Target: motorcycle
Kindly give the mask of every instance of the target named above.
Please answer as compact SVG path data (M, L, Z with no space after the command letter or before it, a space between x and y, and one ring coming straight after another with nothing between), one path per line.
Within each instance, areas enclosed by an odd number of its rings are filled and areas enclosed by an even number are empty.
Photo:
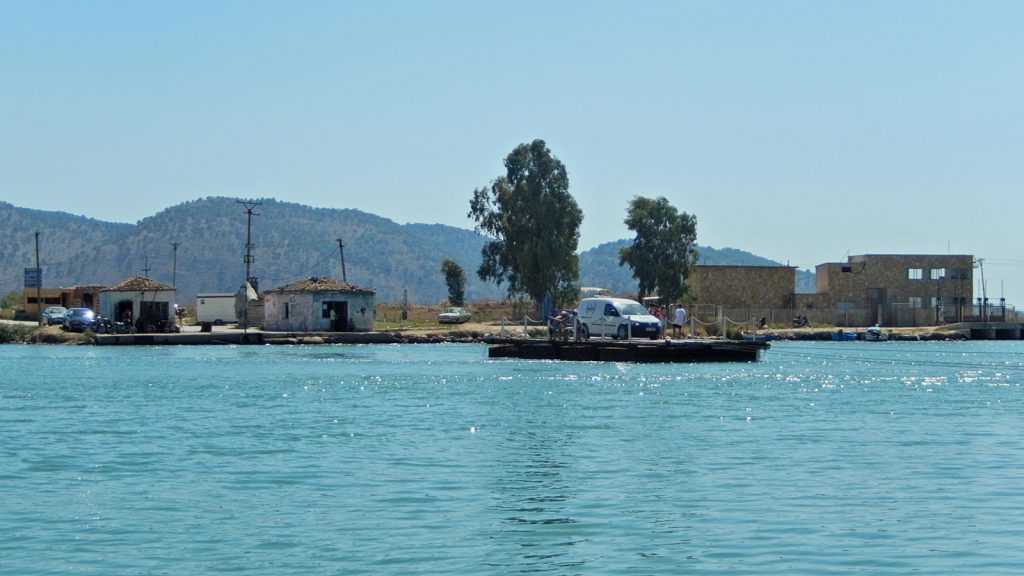
M99 334L125 334L129 333L129 327L125 323L113 321L112 319L103 317L97 317L94 324L94 331Z
M549 319L549 340L555 340L567 341L575 338L576 330L576 310L561 310L558 315L554 316Z

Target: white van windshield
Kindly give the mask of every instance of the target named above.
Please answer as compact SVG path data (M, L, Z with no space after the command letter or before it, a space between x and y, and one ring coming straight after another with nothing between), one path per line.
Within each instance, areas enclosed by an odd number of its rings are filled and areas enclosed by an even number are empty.
M624 316L643 315L648 315L649 313L644 307L639 304L635 303L630 303L628 304L624 304L620 306L621 312Z

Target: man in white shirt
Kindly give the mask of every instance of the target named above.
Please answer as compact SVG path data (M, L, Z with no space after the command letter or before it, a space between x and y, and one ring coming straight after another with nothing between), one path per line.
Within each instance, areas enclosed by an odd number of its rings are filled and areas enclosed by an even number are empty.
M681 335L681 331L686 319L686 310L681 306L676 308L672 322L673 333L673 337L678 337Z

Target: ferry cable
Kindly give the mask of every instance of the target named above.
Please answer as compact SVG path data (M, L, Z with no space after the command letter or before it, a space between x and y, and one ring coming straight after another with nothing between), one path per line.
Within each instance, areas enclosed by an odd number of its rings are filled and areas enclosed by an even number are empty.
M962 350L933 350L902 348L898 349L886 348L879 348L870 352L907 353L912 353L916 356L927 354L944 355L948 354L957 355L992 355L991 351ZM805 350L817 352L822 352L821 348L810 346L802 346L785 344L784 348L786 352L793 350ZM1020 352L1012 352L999 351L1000 356L1024 356L1024 351ZM862 348L855 351L867 352L867 348ZM774 347L770 349L774 352L780 350ZM844 350L848 353L855 350ZM907 342L913 344L919 344L916 342Z
M902 358L889 358L842 356L773 350L772 355L788 356L794 358L843 362L856 364L897 365L906 366L956 368L980 370L1024 371L1024 364L1000 364L929 360L925 361Z

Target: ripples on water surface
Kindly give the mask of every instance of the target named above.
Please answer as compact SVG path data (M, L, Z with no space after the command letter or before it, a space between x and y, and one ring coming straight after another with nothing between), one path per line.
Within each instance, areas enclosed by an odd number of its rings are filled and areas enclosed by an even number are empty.
M504 574L530 572L561 574L1024 574L1023 350L1017 342L965 343L779 343L757 364L647 365L487 360L485 347L470 345L110 348L0 345L0 574Z

